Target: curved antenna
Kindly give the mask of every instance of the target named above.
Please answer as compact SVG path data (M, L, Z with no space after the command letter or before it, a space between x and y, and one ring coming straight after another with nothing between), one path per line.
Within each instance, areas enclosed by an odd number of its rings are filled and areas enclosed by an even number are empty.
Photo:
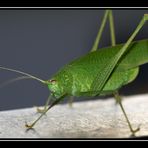
M46 81L43 80L32 75L21 71L9 68L1 66L0 65L0 69L13 72L21 74L29 77L36 80L41 82L45 84L46 84Z
M13 83L20 80L29 79L33 79L31 77L25 76L19 76L21 77L17 77L4 82L1 84L0 83L0 88L2 88L8 85L9 84Z

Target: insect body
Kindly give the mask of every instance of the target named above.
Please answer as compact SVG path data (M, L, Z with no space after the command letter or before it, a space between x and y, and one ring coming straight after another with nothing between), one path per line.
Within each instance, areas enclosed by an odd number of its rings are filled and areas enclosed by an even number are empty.
M93 82L98 73L98 71L101 71L106 65L111 58L113 58L116 53L122 48L123 44L119 45L117 45L113 47L102 48L102 49L86 54L86 55L75 60L63 67L49 82L48 86L51 91L52 91L54 96L58 98L62 96L65 92L67 95L76 96L94 96L96 93L91 92L91 85ZM148 62L148 40L141 40L143 41L139 41L131 43L129 47L129 52L126 53L117 65L115 69L110 78L99 95L102 95L111 94L123 86L131 82L135 79L137 75L139 70L139 66L143 64ZM143 57L142 59L140 58Z
M44 110L37 109L42 112L41 116L30 125L26 124L26 128L32 128L37 122L49 109L55 105L60 101L67 96L89 96L89 97L102 95L113 94L116 100L119 104L128 124L128 125L133 136L140 128L134 130L127 116L121 101L118 91L121 87L131 82L135 79L138 74L139 70L139 66L148 62L148 39L139 41L132 42L134 38L143 26L148 19L148 14L144 15L144 16L135 30L131 36L125 44L116 45L114 28L112 10L106 10L101 26L93 46L91 52L79 58L74 60L65 66L61 69L50 79L45 81L38 78L27 73L12 69L0 66L0 69L11 71L25 75L23 78L30 78L35 79L39 81L48 87L51 93L51 95L48 99L45 106ZM109 18L111 35L112 46L97 50L99 43L107 18Z

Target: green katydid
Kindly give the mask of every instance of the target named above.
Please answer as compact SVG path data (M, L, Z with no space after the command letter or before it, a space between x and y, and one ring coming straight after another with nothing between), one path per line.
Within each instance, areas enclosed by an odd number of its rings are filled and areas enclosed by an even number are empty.
M106 10L104 16L102 23L95 41L90 53L83 56L74 60L59 70L51 79L47 80L43 80L24 72L17 70L0 66L0 69L7 70L25 75L19 79L31 78L39 81L48 87L51 93L47 101L43 110L38 109L38 111L42 112L38 119L34 121L31 125L26 124L26 128L32 128L43 115L52 107L58 103L66 97L64 96L90 96L88 97L103 95L113 94L116 100L119 104L122 110L128 124L130 130L133 136L140 128L138 127L137 129L133 129L124 109L118 91L122 86L126 85L131 82L138 76L139 66L148 62L148 40L132 41L148 19L148 15L145 14L137 27L125 44L116 45L115 33L114 26L113 15L111 10ZM104 48L97 50L107 19L109 19L110 25L111 36L111 40L112 46Z

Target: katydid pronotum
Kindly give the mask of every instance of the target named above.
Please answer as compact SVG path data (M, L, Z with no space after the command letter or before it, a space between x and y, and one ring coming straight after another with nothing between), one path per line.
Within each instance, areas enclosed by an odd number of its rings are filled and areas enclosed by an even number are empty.
M40 82L48 87L51 93L47 100L47 101L43 110L38 109L38 111L42 113L32 124L26 124L26 128L32 128L49 109L58 103L62 100L67 96L69 97L74 96L87 96L91 97L95 96L112 94L120 106L124 116L127 122L132 135L135 135L136 132L140 130L140 128L133 129L133 128L130 122L122 104L118 91L121 87L133 81L137 77L140 65L147 63L148 59L148 40L132 41L148 19L148 14L145 14L142 18L140 22L135 30L125 44L116 45L116 42L114 24L113 15L111 10L106 10L100 28L93 46L88 54L85 55L74 60L59 70L51 79L47 80L43 80L32 75L21 71L1 66L0 65L0 69L14 72L22 74L24 76L17 79L16 80L31 78L36 80ZM111 41L111 46L97 50L106 23L109 18ZM16 81L13 80L9 82Z

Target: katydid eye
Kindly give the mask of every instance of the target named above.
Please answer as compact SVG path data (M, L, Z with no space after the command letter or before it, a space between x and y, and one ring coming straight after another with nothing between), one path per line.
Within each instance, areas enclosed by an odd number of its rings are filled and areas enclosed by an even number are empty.
M48 81L52 82L50 83L55 83L57 81L53 79Z

